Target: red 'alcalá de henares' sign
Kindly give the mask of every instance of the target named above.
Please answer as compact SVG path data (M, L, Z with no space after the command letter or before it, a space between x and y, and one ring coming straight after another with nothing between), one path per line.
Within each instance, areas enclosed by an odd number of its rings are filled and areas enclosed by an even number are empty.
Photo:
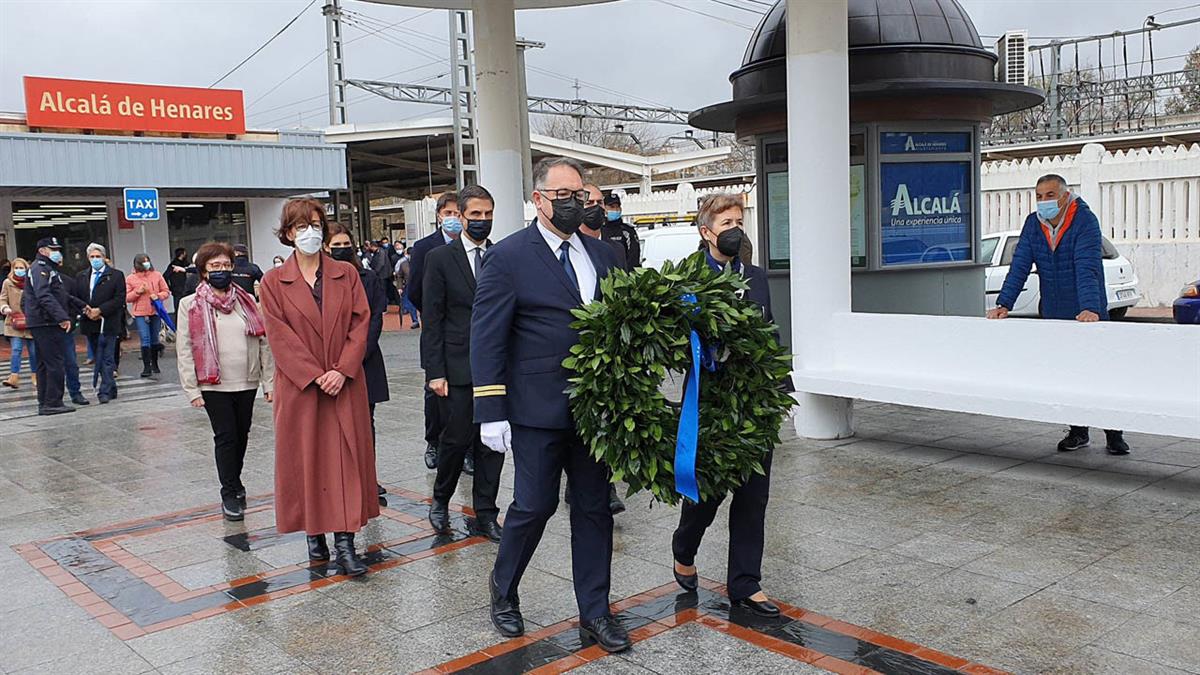
M245 132L245 119L242 91L232 90L179 87L35 77L25 76L24 83L28 126L33 127L216 134L241 134Z

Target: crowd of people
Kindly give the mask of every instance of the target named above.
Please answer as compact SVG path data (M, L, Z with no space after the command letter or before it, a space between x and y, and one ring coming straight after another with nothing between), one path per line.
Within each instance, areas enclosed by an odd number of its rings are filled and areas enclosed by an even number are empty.
M499 242L491 241L495 197L478 184L441 195L436 206L437 229L410 248L386 238L356 247L351 231L328 220L321 202L293 198L284 206L276 236L293 253L276 259L266 275L249 261L244 247L207 242L190 258L179 248L164 276L145 253L136 255L128 275L114 268L99 243L87 247L89 267L71 280L59 273L62 246L52 237L39 241L34 262L15 259L0 291L0 308L14 355L7 386L19 387L20 355L26 349L35 368L41 415L71 411L63 403L64 383L75 403L86 404L67 365L75 362L72 331L77 323L96 359L101 404L117 397L115 358L128 310L139 334L144 377L157 373L163 300L175 298L179 378L192 406L204 409L211 423L223 515L232 522L244 519L247 495L241 476L258 391L272 407L275 433L275 517L278 531L306 533L310 561L332 561L348 577L367 573L354 537L379 511L385 492L376 479L374 407L390 395L379 339L388 305L399 305L420 328L420 362L425 375L425 465L436 472L428 519L435 532L450 531L450 501L464 475L471 475L475 533L499 544L489 582L492 623L503 636L516 638L525 632L518 591L522 577L558 504L564 475L571 527L572 571L582 639L613 653L630 647L629 636L609 610L613 517L625 509L607 468L593 458L573 422L566 392L569 374L562 364L578 340L571 311L600 298L600 283L613 269L631 270L641 262L636 231L622 220L620 197L584 182L582 168L570 158L547 158L533 169L534 221ZM1008 278L988 318L1005 318L1034 263L1041 274L1043 316L1089 322L1106 319L1098 221L1060 176L1038 180L1038 208L1023 229ZM734 608L761 616L780 614L761 586L765 515L769 496L771 455L757 474L730 495L727 589ZM766 272L748 261L741 195L715 194L700 202L696 219L698 245L713 271L733 270L749 284L744 297L772 320ZM683 505L669 548L676 580L686 592L698 589L697 553L723 498ZM514 466L514 494L502 523L497 497L506 454ZM1074 426L1058 448L1066 452L1088 445L1088 429ZM1119 430L1106 432L1109 453L1130 452Z

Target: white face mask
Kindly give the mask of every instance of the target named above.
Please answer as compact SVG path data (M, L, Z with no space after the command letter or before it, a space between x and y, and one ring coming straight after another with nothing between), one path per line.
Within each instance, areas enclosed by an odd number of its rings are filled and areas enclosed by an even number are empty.
M307 255L311 255L315 254L321 250L323 242L323 236L322 231L318 228L307 228L297 233L294 244L298 250Z

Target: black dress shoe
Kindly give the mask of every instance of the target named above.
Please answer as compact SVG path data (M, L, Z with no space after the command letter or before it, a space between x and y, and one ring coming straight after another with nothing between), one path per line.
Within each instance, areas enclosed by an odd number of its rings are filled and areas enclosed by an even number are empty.
M76 395L71 395L70 400L76 405L83 406L90 405L90 401L88 401L81 393Z
M614 516L623 512L626 510L626 506L619 497L616 486L610 484L609 499L609 505L610 513Z
M677 571L673 565L673 572L675 580L684 591L691 592L697 591L698 587L698 574L684 575Z
M490 521L477 522L476 527L477 533L487 538L494 543L499 543L501 539L503 530L501 526L496 521L492 520Z
M502 596L495 580L494 571L489 577L489 584L491 592L491 618L493 623L502 636L509 638L514 638L524 635L525 628L519 605L519 599L515 592L509 596Z
M428 443L424 455L424 461L427 468L432 470L437 468L438 454L438 448L431 443Z
M315 562L326 561L330 559L330 554L325 535L322 534L318 535L311 535L307 536L308 555L309 560Z
M467 475L474 476L475 470L473 454L468 453L464 458L463 472Z
M1123 432L1119 431L1106 431L1106 446L1108 454L1115 455L1126 455L1130 454L1130 447L1123 437Z
M733 607L747 610L759 616L766 617L776 617L780 615L780 608L769 600L757 601L750 598L746 598L731 602Z
M238 490L235 496L242 506L243 510L246 508L247 502L246 497L246 493L245 489L240 489L242 490Z
M428 518L432 528L437 532L445 534L450 532L450 521L447 502L440 502L435 499L430 506Z
M334 536L335 564L343 575L350 577L356 577L365 574L368 570L367 566L357 554L354 545L354 534L347 532L336 532Z
M101 405L106 404L111 400L111 398L107 396L102 395L98 397L98 400Z
M244 520L244 509L241 503L235 498L223 499L222 506L222 513L225 520L235 522Z
M612 653L627 651L630 647L631 642L627 632L612 615L608 614L595 619L581 622L579 626L579 634L584 646L589 646L594 642L607 652Z
M63 405L58 406L47 406L39 408L38 415L45 416L76 412L76 408Z

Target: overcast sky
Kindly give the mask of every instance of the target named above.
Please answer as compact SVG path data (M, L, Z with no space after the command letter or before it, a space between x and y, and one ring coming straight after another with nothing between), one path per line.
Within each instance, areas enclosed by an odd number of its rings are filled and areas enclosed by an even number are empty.
M23 111L22 75L30 75L209 87L307 6L310 0L0 0L0 111ZM762 0L624 0L598 6L520 12L517 33L547 45L528 54L530 94L574 97L573 78L580 79L580 96L590 100L664 105L688 110L729 98L728 74L737 67L758 15L729 5L753 7ZM325 24L320 9L325 0L316 0L292 27L219 86L243 90L251 127L320 126L326 122ZM345 0L343 6L361 26L346 26L347 77L447 85L447 13ZM1026 28L1033 37L1089 35L1136 28L1154 13L1160 23L1200 16L1199 3L1183 0L960 0L983 36L997 35L1008 29ZM350 121L366 122L449 115L435 106L394 103L351 89ZM1200 28L1195 25L1158 33L1153 40L1156 59L1179 56L1200 41ZM1142 42L1135 39L1128 44L1130 62L1142 59ZM377 27L408 19L402 26L370 35ZM1160 69L1178 70L1181 58L1161 62ZM1095 45L1080 57L1095 64ZM1111 62L1110 47L1105 47L1104 62Z

